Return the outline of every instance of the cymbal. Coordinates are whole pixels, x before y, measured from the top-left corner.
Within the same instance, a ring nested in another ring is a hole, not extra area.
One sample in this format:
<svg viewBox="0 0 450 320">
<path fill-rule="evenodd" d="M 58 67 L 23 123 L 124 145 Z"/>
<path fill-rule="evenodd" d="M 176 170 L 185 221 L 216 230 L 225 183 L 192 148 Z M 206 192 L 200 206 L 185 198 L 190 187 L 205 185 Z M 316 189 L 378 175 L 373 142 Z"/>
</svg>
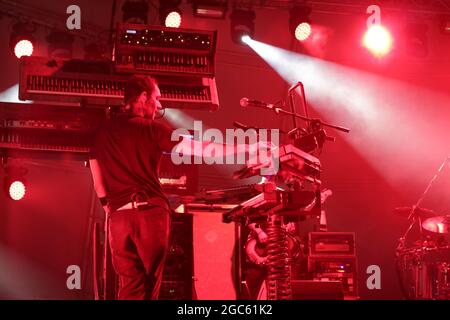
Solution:
<svg viewBox="0 0 450 320">
<path fill-rule="evenodd" d="M 415 210 L 415 214 L 420 216 L 422 218 L 426 218 L 438 216 L 438 214 L 433 211 L 429 209 L 418 207 Z M 398 207 L 394 209 L 394 212 L 400 215 L 407 217 L 411 214 L 412 208 L 413 207 Z"/>
<path fill-rule="evenodd" d="M 425 230 L 436 233 L 445 234 L 449 233 L 450 227 L 450 215 L 445 215 L 447 216 L 438 216 L 429 218 L 424 221 L 423 220 L 422 226 Z"/>
</svg>

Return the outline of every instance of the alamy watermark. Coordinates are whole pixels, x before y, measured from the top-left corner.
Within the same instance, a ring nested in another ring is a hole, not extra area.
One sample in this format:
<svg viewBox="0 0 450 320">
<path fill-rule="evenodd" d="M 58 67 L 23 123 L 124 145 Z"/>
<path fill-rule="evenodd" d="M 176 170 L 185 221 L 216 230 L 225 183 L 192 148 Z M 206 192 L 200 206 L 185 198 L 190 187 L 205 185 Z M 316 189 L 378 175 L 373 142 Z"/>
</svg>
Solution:
<svg viewBox="0 0 450 320">
<path fill-rule="evenodd" d="M 71 5 L 67 7 L 66 12 L 67 14 L 71 14 L 67 17 L 66 24 L 67 29 L 72 30 L 76 29 L 79 30 L 81 29 L 81 10 L 79 6 L 77 5 Z"/>
<path fill-rule="evenodd" d="M 377 265 L 369 265 L 366 270 L 366 273 L 369 275 L 366 281 L 366 285 L 369 290 L 375 290 L 373 289 L 380 290 L 381 288 L 381 268 Z"/>
<path fill-rule="evenodd" d="M 66 272 L 69 276 L 67 278 L 66 282 L 66 286 L 69 290 L 73 290 L 75 289 L 80 290 L 81 288 L 81 268 L 77 265 L 69 265 L 66 270 Z"/>
<path fill-rule="evenodd" d="M 260 166 L 261 175 L 268 175 L 277 174 L 279 167 L 278 149 L 279 143 L 279 129 L 226 129 L 224 134 L 219 129 L 211 128 L 204 130 L 202 121 L 194 121 L 194 132 L 193 139 L 188 143 L 181 143 L 173 148 L 171 158 L 173 163 L 177 165 L 182 164 L 247 164 L 251 166 Z M 183 136 L 191 136 L 190 132 L 186 129 L 180 128 L 173 131 L 171 138 L 172 141 L 181 142 Z"/>
</svg>

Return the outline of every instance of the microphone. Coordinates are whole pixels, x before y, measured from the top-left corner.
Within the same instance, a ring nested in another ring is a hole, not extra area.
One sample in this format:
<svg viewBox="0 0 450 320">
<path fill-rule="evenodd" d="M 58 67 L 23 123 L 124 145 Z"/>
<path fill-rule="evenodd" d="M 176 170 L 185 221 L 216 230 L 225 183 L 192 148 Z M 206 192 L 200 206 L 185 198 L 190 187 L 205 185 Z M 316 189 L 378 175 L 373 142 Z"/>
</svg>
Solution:
<svg viewBox="0 0 450 320">
<path fill-rule="evenodd" d="M 240 105 L 243 107 L 255 107 L 272 110 L 274 107 L 274 105 L 272 104 L 267 103 L 263 101 L 251 99 L 245 97 L 240 100 Z"/>
</svg>

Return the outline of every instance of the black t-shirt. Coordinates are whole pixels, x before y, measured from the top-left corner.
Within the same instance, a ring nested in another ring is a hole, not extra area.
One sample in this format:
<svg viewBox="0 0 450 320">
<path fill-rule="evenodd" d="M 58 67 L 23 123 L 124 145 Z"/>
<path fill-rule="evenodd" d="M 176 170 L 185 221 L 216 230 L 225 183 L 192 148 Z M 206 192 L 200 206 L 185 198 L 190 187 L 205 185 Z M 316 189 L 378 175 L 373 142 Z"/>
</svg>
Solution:
<svg viewBox="0 0 450 320">
<path fill-rule="evenodd" d="M 163 151 L 170 152 L 178 142 L 171 140 L 172 129 L 163 123 L 128 114 L 120 114 L 115 118 L 107 121 L 98 130 L 93 141 L 90 155 L 91 159 L 97 159 L 106 185 L 108 203 L 113 211 L 130 202 L 132 195 L 138 192 L 144 192 L 156 203 L 167 202 L 158 178 L 159 163 Z"/>
</svg>

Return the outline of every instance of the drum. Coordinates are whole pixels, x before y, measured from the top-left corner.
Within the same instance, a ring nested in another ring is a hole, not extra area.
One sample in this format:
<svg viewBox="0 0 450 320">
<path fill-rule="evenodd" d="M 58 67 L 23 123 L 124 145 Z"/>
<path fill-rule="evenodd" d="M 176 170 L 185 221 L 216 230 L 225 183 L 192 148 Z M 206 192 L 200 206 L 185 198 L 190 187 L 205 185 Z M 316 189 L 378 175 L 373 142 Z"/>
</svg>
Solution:
<svg viewBox="0 0 450 320">
<path fill-rule="evenodd" d="M 409 299 L 415 299 L 450 300 L 450 247 L 422 247 L 419 246 L 400 250 L 397 254 L 397 266 L 401 283 L 405 296 Z"/>
<path fill-rule="evenodd" d="M 437 269 L 437 299 L 444 300 L 450 300 L 450 262 L 442 262 L 438 264 Z"/>
</svg>

